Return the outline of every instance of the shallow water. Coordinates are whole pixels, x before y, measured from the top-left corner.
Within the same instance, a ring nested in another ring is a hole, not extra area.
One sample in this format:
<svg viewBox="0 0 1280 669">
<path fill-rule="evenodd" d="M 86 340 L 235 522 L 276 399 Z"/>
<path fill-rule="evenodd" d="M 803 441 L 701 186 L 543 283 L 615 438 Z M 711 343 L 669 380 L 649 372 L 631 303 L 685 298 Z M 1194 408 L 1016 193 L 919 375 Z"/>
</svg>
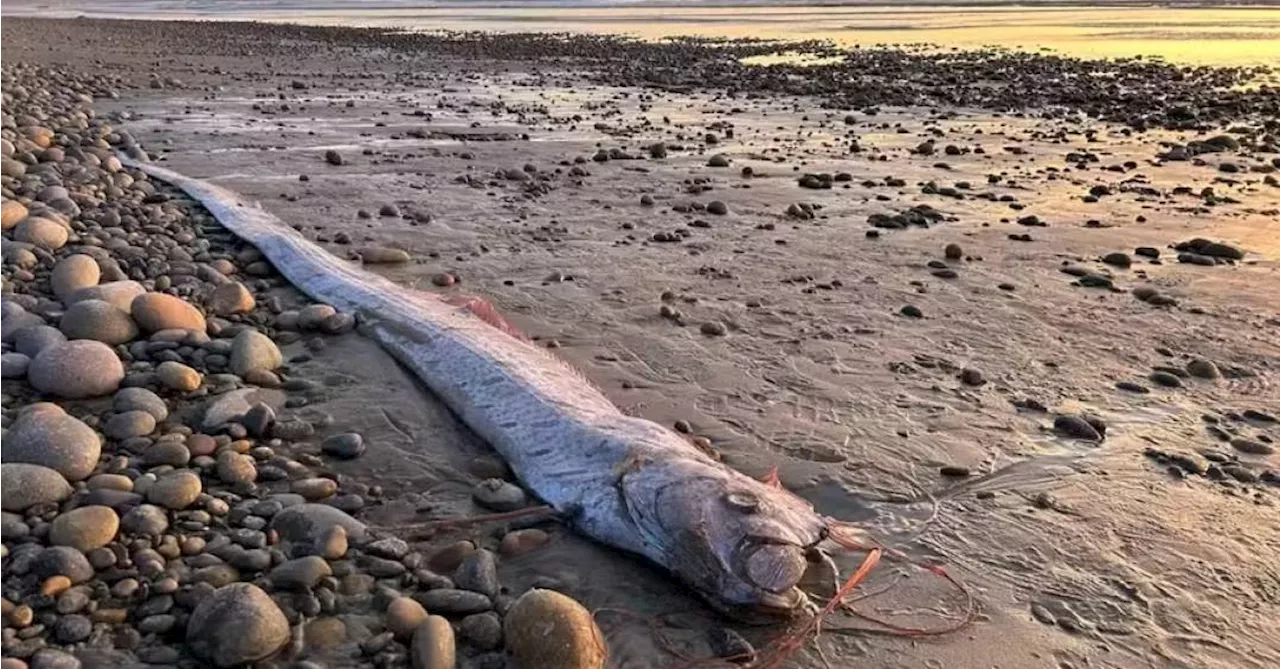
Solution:
<svg viewBox="0 0 1280 669">
<path fill-rule="evenodd" d="M 436 3 L 379 2 L 373 9 L 354 2 L 279 2 L 265 3 L 158 0 L 147 2 L 36 2 L 12 0 L 4 5 L 5 14 L 24 15 L 275 21 L 325 25 L 372 26 L 417 30 L 478 30 L 512 32 L 570 32 L 631 35 L 645 39 L 690 35 L 721 38 L 824 39 L 846 46 L 925 44 L 967 49 L 994 46 L 1031 51 L 1049 51 L 1077 57 L 1106 58 L 1144 56 L 1191 64 L 1280 66 L 1280 7 L 1217 7 L 1193 8 L 1086 6 L 1056 7 L 996 6 L 824 6 L 676 7 L 633 2 L 624 6 L 572 5 L 497 7 L 492 3 L 470 3 L 464 7 L 429 6 Z"/>
</svg>

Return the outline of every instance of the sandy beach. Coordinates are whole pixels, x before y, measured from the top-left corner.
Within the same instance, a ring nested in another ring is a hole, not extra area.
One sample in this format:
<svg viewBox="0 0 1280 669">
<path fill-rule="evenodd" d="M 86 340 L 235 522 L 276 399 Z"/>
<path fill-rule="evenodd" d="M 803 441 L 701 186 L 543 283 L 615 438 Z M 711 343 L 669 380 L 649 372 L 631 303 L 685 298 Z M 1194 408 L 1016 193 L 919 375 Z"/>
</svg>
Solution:
<svg viewBox="0 0 1280 669">
<path fill-rule="evenodd" d="M 307 302 L 238 242 L 172 189 L 140 195 L 107 169 L 86 128 L 111 125 L 101 142 L 241 193 L 335 254 L 413 289 L 484 297 L 527 336 L 573 366 L 622 410 L 691 435 L 734 469 L 761 478 L 776 466 L 784 487 L 910 558 L 887 558 L 860 589 L 856 611 L 903 628 L 941 629 L 962 615 L 966 600 L 918 564 L 941 564 L 973 593 L 977 616 L 959 632 L 914 638 L 846 612 L 783 667 L 1190 667 L 1262 669 L 1280 664 L 1280 455 L 1280 126 L 1280 98 L 1262 67 L 1219 68 L 984 51 L 863 50 L 847 53 L 826 44 L 642 42 L 599 36 L 390 34 L 374 28 L 11 18 L 3 20 L 5 177 L 5 668 L 50 666 L 57 648 L 89 667 L 217 665 L 188 641 L 207 570 L 236 565 L 233 580 L 260 584 L 285 613 L 289 645 L 257 667 L 417 666 L 412 644 L 388 620 L 389 602 L 467 588 L 454 570 L 477 554 L 496 555 L 497 592 L 478 610 L 435 610 L 457 628 L 457 667 L 518 667 L 508 647 L 478 633 L 532 586 L 562 591 L 596 614 L 614 668 L 672 667 L 715 655 L 707 634 L 727 627 L 761 650 L 785 629 L 727 621 L 665 573 L 544 519 L 425 530 L 421 523 L 480 514 L 476 485 L 506 473 L 490 449 L 375 343 L 339 319 L 308 334 L 280 322 Z M 144 433 L 104 433 L 124 412 L 111 392 L 75 399 L 35 385 L 14 322 L 70 328 L 54 268 L 74 253 L 119 259 L 120 277 L 200 306 L 213 343 L 180 342 L 215 355 L 244 329 L 273 337 L 283 359 L 270 378 L 179 356 L 205 376 L 199 388 L 180 391 L 157 382 L 165 328 L 110 343 L 124 360 L 123 384 L 155 389 L 170 409 Z M 85 502 L 110 477 L 167 481 L 178 470 L 200 475 L 204 498 L 168 511 L 169 530 L 124 529 L 90 549 L 114 554 L 75 583 L 87 603 L 64 607 L 40 566 L 60 516 L 87 505 L 133 514 L 141 498 Z M 9 506 L 10 463 L 25 462 L 13 434 L 38 401 L 51 399 L 105 437 L 100 453 L 60 499 Z M 295 592 L 272 578 L 290 554 L 265 505 L 288 492 L 341 509 L 368 528 L 371 544 L 401 538 L 405 550 L 365 546 L 325 563 L 323 579 Z M 246 434 L 245 417 L 214 425 L 193 416 L 217 396 L 256 388 L 279 393 L 272 420 L 309 429 Z M 226 262 L 257 304 L 216 324 L 212 290 L 224 282 L 175 265 Z M 206 550 L 162 552 L 158 570 L 141 569 L 136 553 L 218 538 L 270 554 L 263 564 Z M 258 464 L 257 483 L 221 476 L 223 457 L 192 445 L 203 432 Z M 62 244 L 50 245 L 10 216 L 11 201 L 68 221 Z M 176 433 L 190 461 L 144 458 Z M 338 457 L 328 437 L 356 433 L 363 444 L 357 458 Z M 743 65 L 780 52 L 808 54 L 816 64 Z M 864 554 L 833 555 L 846 577 Z M 165 209 L 165 225 L 141 222 L 149 207 Z M 376 265 L 372 249 L 404 251 Z M 77 617 L 91 632 L 62 633 Z"/>
</svg>

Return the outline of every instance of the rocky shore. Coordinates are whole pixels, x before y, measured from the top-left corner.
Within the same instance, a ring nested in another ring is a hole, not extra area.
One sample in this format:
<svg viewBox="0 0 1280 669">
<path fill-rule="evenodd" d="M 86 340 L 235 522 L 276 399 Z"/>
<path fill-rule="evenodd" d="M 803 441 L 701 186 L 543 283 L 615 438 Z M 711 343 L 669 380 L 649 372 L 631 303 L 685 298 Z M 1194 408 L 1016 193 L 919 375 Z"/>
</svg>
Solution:
<svg viewBox="0 0 1280 669">
<path fill-rule="evenodd" d="M 780 462 L 784 482 L 829 513 L 861 522 L 919 559 L 948 562 L 980 589 L 985 618 L 969 633 L 931 643 L 829 633 L 821 646 L 848 661 L 972 667 L 1056 657 L 1063 666 L 1139 666 L 1154 653 L 1196 666 L 1262 666 L 1280 655 L 1274 568 L 1280 354 L 1276 229 L 1280 97 L 1261 71 L 1183 67 L 1140 60 L 1104 63 L 1026 54 L 787 45 L 787 50 L 840 59 L 832 65 L 749 67 L 740 60 L 780 49 L 757 41 L 647 43 L 608 37 L 469 34 L 443 36 L 295 26 L 6 19 L 3 77 L 3 669 L 95 667 L 515 667 L 526 669 L 669 666 L 674 660 L 652 620 L 699 607 L 664 576 L 574 539 L 544 515 L 446 530 L 438 521 L 536 507 L 503 465 L 359 335 L 357 318 L 308 300 L 187 196 L 122 165 L 117 153 L 228 179 L 335 252 L 412 285 L 489 295 L 541 345 L 558 349 L 623 406 L 666 423 L 742 471 L 761 474 Z M 709 613 L 675 629 L 685 657 L 746 657 L 778 633 L 733 626 Z M 879 613 L 916 626 L 955 612 L 944 594 L 885 573 Z M 816 650 L 793 664 L 822 666 Z"/>
</svg>

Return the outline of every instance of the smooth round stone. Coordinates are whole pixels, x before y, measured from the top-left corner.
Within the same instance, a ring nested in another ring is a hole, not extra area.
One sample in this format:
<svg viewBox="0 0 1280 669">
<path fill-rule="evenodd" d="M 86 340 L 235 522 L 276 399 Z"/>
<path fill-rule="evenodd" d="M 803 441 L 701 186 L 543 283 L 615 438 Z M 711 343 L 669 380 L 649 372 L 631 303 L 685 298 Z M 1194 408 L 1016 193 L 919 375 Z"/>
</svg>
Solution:
<svg viewBox="0 0 1280 669">
<path fill-rule="evenodd" d="M 365 525 L 339 509 L 323 504 L 302 503 L 287 507 L 273 516 L 269 527 L 277 532 L 282 546 L 289 555 L 297 556 L 320 554 L 331 534 L 333 526 L 341 526 L 349 540 L 359 545 L 367 539 L 367 529 Z"/>
<path fill-rule="evenodd" d="M 338 488 L 337 482 L 331 479 L 317 477 L 294 481 L 291 487 L 292 492 L 301 495 L 309 501 L 313 501 L 330 497 L 336 493 Z"/>
<path fill-rule="evenodd" d="M 93 257 L 83 254 L 73 254 L 57 262 L 50 276 L 50 284 L 55 294 L 59 300 L 64 300 L 76 291 L 85 288 L 98 285 L 101 275 L 101 271 L 97 262 Z"/>
<path fill-rule="evenodd" d="M 533 589 L 518 598 L 511 606 L 504 620 L 503 629 L 506 647 L 518 666 L 545 669 L 603 669 L 607 658 L 607 646 L 603 636 L 588 610 L 572 598 L 551 590 Z"/>
<path fill-rule="evenodd" d="M 3 511 L 21 513 L 31 506 L 61 502 L 69 497 L 73 491 L 72 487 L 58 471 L 42 465 L 16 462 L 4 462 L 0 467 L 0 478 L 2 482 L 0 489 Z M 8 459 L 8 448 L 3 456 Z M 7 541 L 10 536 L 7 531 L 5 535 Z M 6 436 L 6 444 L 11 437 Z"/>
<path fill-rule="evenodd" d="M 181 392 L 191 392 L 199 388 L 204 379 L 197 370 L 184 364 L 173 361 L 164 361 L 156 369 L 156 378 L 164 387 Z"/>
<path fill-rule="evenodd" d="M 409 638 L 428 616 L 426 609 L 415 600 L 409 597 L 399 597 L 392 600 L 388 606 L 386 611 L 385 628 L 397 637 L 404 639 Z"/>
<path fill-rule="evenodd" d="M 92 490 L 105 489 L 127 491 L 132 491 L 133 487 L 133 481 L 126 476 L 118 474 L 98 474 L 89 478 L 86 483 L 88 489 Z"/>
<path fill-rule="evenodd" d="M 500 587 L 497 572 L 497 561 L 494 552 L 481 548 L 466 557 L 454 572 L 453 579 L 458 588 L 477 592 L 492 598 L 498 594 Z"/>
<path fill-rule="evenodd" d="M 25 463 L 45 466 L 58 472 L 69 482 L 79 481 L 89 476 L 97 465 L 101 452 L 101 442 L 97 433 L 81 421 L 69 415 L 43 411 L 26 413 L 15 422 L 3 439 L 3 458 L 6 463 Z"/>
<path fill-rule="evenodd" d="M 386 247 L 371 247 L 360 250 L 359 254 L 363 263 L 368 264 L 401 264 L 409 262 L 413 259 L 409 253 L 401 249 Z"/>
<path fill-rule="evenodd" d="M 131 313 L 133 300 L 147 291 L 140 283 L 130 280 L 122 280 L 108 282 L 93 286 L 77 289 L 62 301 L 69 306 L 80 301 L 95 299 L 105 301 L 127 313 Z"/>
<path fill-rule="evenodd" d="M 329 565 L 323 558 L 313 555 L 293 559 L 281 564 L 270 572 L 269 579 L 276 588 L 288 590 L 308 590 L 316 586 L 322 578 L 333 575 Z"/>
<path fill-rule="evenodd" d="M 120 522 L 119 517 L 113 509 L 103 506 L 83 506 L 61 514 L 50 524 L 48 540 L 53 545 L 74 547 L 84 553 L 106 545 L 114 539 L 119 528 Z"/>
<path fill-rule="evenodd" d="M 79 399 L 106 395 L 114 392 L 119 386 L 124 377 L 124 367 L 114 351 L 104 343 L 88 340 L 76 340 L 54 345 L 44 349 L 33 360 L 28 370 L 28 381 L 39 391 L 68 399 Z"/>
<path fill-rule="evenodd" d="M 1221 372 L 1215 363 L 1209 360 L 1201 358 L 1197 358 L 1186 364 L 1186 371 L 1192 376 L 1198 378 L 1212 380 L 1221 378 Z"/>
<path fill-rule="evenodd" d="M 147 411 L 135 410 L 116 414 L 109 419 L 103 429 L 104 434 L 110 438 L 120 441 L 150 434 L 155 430 L 157 422 L 155 417 Z"/>
<path fill-rule="evenodd" d="M 455 589 L 435 589 L 419 593 L 414 597 L 429 611 L 433 611 L 444 614 L 461 615 L 484 612 L 492 609 L 492 600 L 485 595 L 467 590 Z"/>
<path fill-rule="evenodd" d="M 503 536 L 499 548 L 499 552 L 504 555 L 513 557 L 527 553 L 544 545 L 550 540 L 550 535 L 543 530 L 536 528 L 528 528 L 509 532 Z"/>
<path fill-rule="evenodd" d="M 336 309 L 330 305 L 322 304 L 313 304 L 302 308 L 298 311 L 297 322 L 297 327 L 302 330 L 312 330 L 319 329 L 325 320 L 337 313 Z"/>
<path fill-rule="evenodd" d="M 258 587 L 247 583 L 233 583 L 217 589 L 211 596 L 201 600 L 192 613 L 186 625 L 186 641 L 191 652 L 219 667 L 232 667 L 261 659 L 275 652 L 290 640 L 290 624 L 274 601 Z"/>
<path fill-rule="evenodd" d="M 32 566 L 32 570 L 38 578 L 45 579 L 55 576 L 65 576 L 74 584 L 85 582 L 93 577 L 94 571 L 92 566 L 82 552 L 69 546 L 53 546 L 45 549 L 37 555 Z"/>
<path fill-rule="evenodd" d="M 231 484 L 240 483 L 248 483 L 256 481 L 258 473 L 252 457 L 227 449 L 219 453 L 216 460 L 216 472 L 219 479 L 225 483 Z"/>
<path fill-rule="evenodd" d="M 422 622 L 413 633 L 410 648 L 411 669 L 455 669 L 457 665 L 456 652 L 456 644 L 453 630 L 447 619 L 433 615 Z"/>
<path fill-rule="evenodd" d="M 193 472 L 185 470 L 179 470 L 170 473 L 158 479 L 146 493 L 147 500 L 153 504 L 172 510 L 180 510 L 184 509 L 196 501 L 202 491 L 202 486 L 199 476 Z"/>
<path fill-rule="evenodd" d="M 24 522 L 23 517 L 17 513 L 6 512 L 0 513 L 0 536 L 12 541 L 22 539 L 30 534 L 31 528 Z"/>
<path fill-rule="evenodd" d="M 328 455 L 342 459 L 353 459 L 360 456 L 365 451 L 365 447 L 362 436 L 357 433 L 345 433 L 330 436 L 321 442 L 321 451 Z"/>
<path fill-rule="evenodd" d="M 217 286 L 206 301 L 206 307 L 210 312 L 219 316 L 225 316 L 252 311 L 256 305 L 253 295 L 242 283 L 233 281 Z"/>
<path fill-rule="evenodd" d="M 44 217 L 29 216 L 14 227 L 13 234 L 16 241 L 29 243 L 48 250 L 56 250 L 61 248 L 67 243 L 69 236 L 68 228 L 58 222 Z"/>
<path fill-rule="evenodd" d="M 9 379 L 19 379 L 25 377 L 30 364 L 31 359 L 26 355 L 21 353 L 13 352 L 0 355 L 0 378 Z"/>
<path fill-rule="evenodd" d="M 168 529 L 169 523 L 167 515 L 164 509 L 150 504 L 140 504 L 129 510 L 121 519 L 120 523 L 121 527 L 126 534 L 137 535 L 160 536 Z"/>
<path fill-rule="evenodd" d="M 163 399 L 148 389 L 137 387 L 119 389 L 113 398 L 112 408 L 117 412 L 144 411 L 150 414 L 159 422 L 164 421 L 169 414 L 167 405 Z"/>
<path fill-rule="evenodd" d="M 23 328 L 16 332 L 13 339 L 14 347 L 17 351 L 33 358 L 46 348 L 67 341 L 67 337 L 59 329 L 46 325 L 36 325 Z"/>
<path fill-rule="evenodd" d="M 150 467 L 166 465 L 178 468 L 187 466 L 191 459 L 191 454 L 185 444 L 173 441 L 162 441 L 147 448 L 142 454 L 142 459 L 145 464 Z"/>
<path fill-rule="evenodd" d="M 526 502 L 526 495 L 521 488 L 511 483 L 496 478 L 483 480 L 473 488 L 473 499 L 482 506 L 498 512 L 512 511 L 524 507 Z"/>
<path fill-rule="evenodd" d="M 231 372 L 239 376 L 243 376 L 251 370 L 273 370 L 283 365 L 283 357 L 277 345 L 267 336 L 255 330 L 246 329 L 236 336 L 233 341 L 229 364 Z"/>
<path fill-rule="evenodd" d="M 180 329 L 204 332 L 206 328 L 205 318 L 194 306 L 179 298 L 167 294 L 152 292 L 137 296 L 132 302 L 130 312 L 134 320 L 143 331 L 152 332 L 169 329 Z"/>
<path fill-rule="evenodd" d="M 59 643 L 66 644 L 73 644 L 87 639 L 92 632 L 92 622 L 85 616 L 73 614 L 61 617 L 54 626 L 54 636 Z"/>
<path fill-rule="evenodd" d="M 13 200 L 5 200 L 0 206 L 0 229 L 7 230 L 11 229 L 28 216 L 28 208 L 21 203 Z"/>
<path fill-rule="evenodd" d="M 38 651 L 30 660 L 30 669 L 81 669 L 83 665 L 79 659 L 75 656 L 57 649 L 45 648 Z M 5 664 L 2 669 L 11 669 L 9 664 Z"/>
<path fill-rule="evenodd" d="M 459 633 L 470 645 L 478 650 L 485 651 L 498 649 L 502 643 L 502 622 L 496 613 L 488 612 L 467 616 L 459 623 Z"/>
<path fill-rule="evenodd" d="M 60 320 L 59 328 L 68 339 L 76 340 L 81 339 L 98 341 L 110 345 L 116 345 L 131 341 L 137 337 L 138 330 L 129 314 L 102 300 L 84 300 L 71 305 Z"/>
</svg>

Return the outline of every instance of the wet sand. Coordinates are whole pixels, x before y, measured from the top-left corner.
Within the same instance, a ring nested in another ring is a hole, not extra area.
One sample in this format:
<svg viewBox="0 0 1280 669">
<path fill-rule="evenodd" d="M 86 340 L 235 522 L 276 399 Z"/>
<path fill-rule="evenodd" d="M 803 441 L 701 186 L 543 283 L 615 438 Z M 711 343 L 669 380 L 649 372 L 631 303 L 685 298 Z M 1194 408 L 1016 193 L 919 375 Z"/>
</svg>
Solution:
<svg viewBox="0 0 1280 669">
<path fill-rule="evenodd" d="M 981 607 L 977 622 L 959 633 L 916 641 L 872 633 L 828 634 L 793 659 L 791 667 L 843 667 L 1269 667 L 1280 661 L 1280 519 L 1275 506 L 1280 456 L 1240 452 L 1208 430 L 1270 446 L 1280 435 L 1274 416 L 1280 408 L 1280 227 L 1276 129 L 1264 125 L 1265 98 L 1186 124 L 1167 114 L 1143 131 L 1073 113 L 997 112 L 983 105 L 833 107 L 822 86 L 811 95 L 787 95 L 785 86 L 701 87 L 685 82 L 637 81 L 642 59 L 628 72 L 602 71 L 589 59 L 505 56 L 490 43 L 434 52 L 355 31 L 281 33 L 274 45 L 258 27 L 5 20 L 4 61 L 55 63 L 126 78 L 117 98 L 94 103 L 170 168 L 225 185 L 253 199 L 341 256 L 371 244 L 404 248 L 414 262 L 380 271 L 407 286 L 488 297 L 529 336 L 552 346 L 626 411 L 707 437 L 729 465 L 756 476 L 778 465 L 783 485 L 919 560 L 940 562 L 972 588 Z M 365 435 L 370 455 L 335 468 L 392 493 L 362 517 L 386 525 L 471 512 L 469 460 L 486 449 L 368 341 L 352 335 L 315 357 L 340 390 L 322 409 Z M 687 612 L 674 636 L 702 655 L 701 630 L 722 622 L 662 574 L 562 531 L 547 548 L 501 565 L 508 588 L 550 578 L 592 609 L 623 608 L 645 615 Z M 859 609 L 904 625 L 943 625 L 963 604 L 939 580 L 892 561 L 869 581 Z M 672 666 L 646 624 L 601 614 L 616 667 Z M 1208 266 L 1180 261 L 1172 245 L 1199 236 L 1244 250 L 1239 261 Z M 1231 125 L 1236 148 L 1179 161 L 1158 159 L 1174 145 L 1215 137 Z M 1052 430 L 1056 415 L 1096 416 L 1108 426 L 1101 443 L 1070 438 Z M 876 217 L 926 206 L 942 214 L 926 226 L 875 227 Z M 1200 379 L 1182 371 L 1196 358 L 1214 362 L 1222 378 Z M 823 188 L 801 187 L 804 174 L 839 174 Z M 467 534 L 420 538 L 424 553 Z M 778 630 L 741 628 L 759 646 Z M 1136 289 L 1153 289 L 1173 303 L 1137 299 Z M 1116 251 L 1130 256 L 1127 268 L 1100 261 Z M 432 286 L 441 272 L 459 279 L 450 289 Z M 1139 246 L 1158 250 L 1159 262 L 1134 253 Z M 666 142 L 666 157 L 650 157 L 654 142 Z M 342 166 L 324 162 L 329 149 L 343 155 Z M 861 556 L 836 557 L 847 571 Z M 852 618 L 831 625 L 868 626 Z"/>
</svg>

